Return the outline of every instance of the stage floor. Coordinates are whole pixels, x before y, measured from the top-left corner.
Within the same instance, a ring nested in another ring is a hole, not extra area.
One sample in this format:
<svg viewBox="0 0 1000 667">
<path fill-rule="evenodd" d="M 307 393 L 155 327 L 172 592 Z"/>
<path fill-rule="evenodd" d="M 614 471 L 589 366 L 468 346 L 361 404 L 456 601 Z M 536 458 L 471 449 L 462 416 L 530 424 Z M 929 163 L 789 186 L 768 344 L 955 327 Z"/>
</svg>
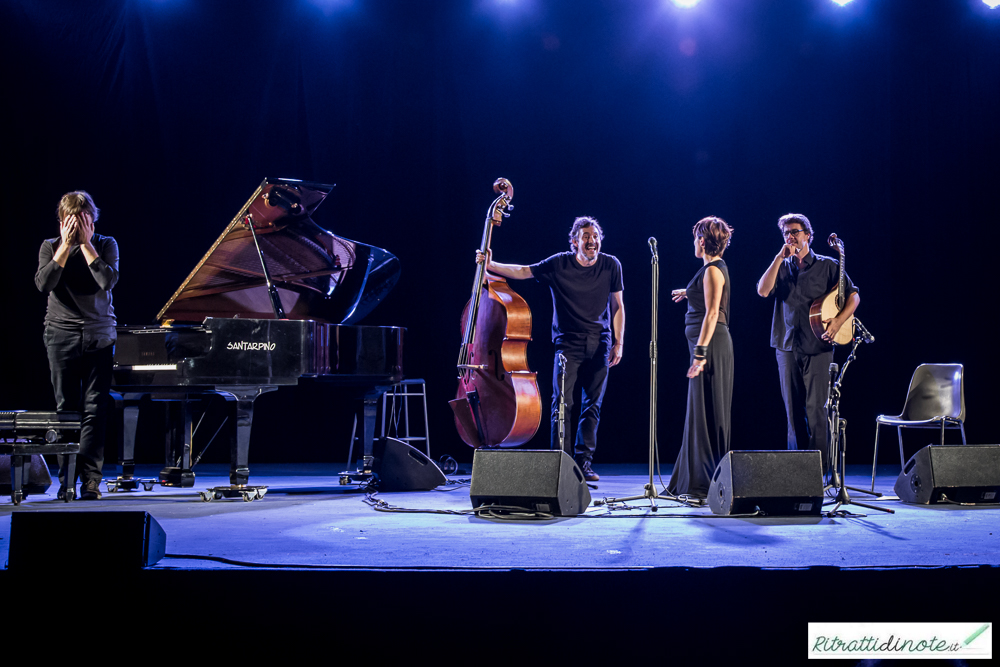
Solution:
<svg viewBox="0 0 1000 667">
<path fill-rule="evenodd" d="M 249 566 L 393 570 L 620 570 L 658 568 L 803 568 L 826 565 L 841 568 L 913 568 L 1000 565 L 999 507 L 919 506 L 900 503 L 891 491 L 898 470 L 886 465 L 876 480 L 876 490 L 886 493 L 880 500 L 852 491 L 853 499 L 896 510 L 894 514 L 849 505 L 850 517 L 736 518 L 715 516 L 708 508 L 690 508 L 659 500 L 659 511 L 651 512 L 646 501 L 631 501 L 632 510 L 591 506 L 583 517 L 540 520 L 500 520 L 453 513 L 471 510 L 468 484 L 450 484 L 429 492 L 379 493 L 374 497 L 407 512 L 383 512 L 372 508 L 356 485 L 341 486 L 337 475 L 342 465 L 254 465 L 250 483 L 269 486 L 265 498 L 253 502 L 231 499 L 204 501 L 198 491 L 228 483 L 226 466 L 199 467 L 194 489 L 155 488 L 151 491 L 105 493 L 102 501 L 65 503 L 55 500 L 55 483 L 48 494 L 31 496 L 15 508 L 8 497 L 0 500 L 0 562 L 6 563 L 10 540 L 10 515 L 14 512 L 147 510 L 166 532 L 166 556 L 155 569 L 242 569 Z M 641 494 L 648 477 L 645 465 L 595 466 L 603 478 L 591 492 L 594 500 Z M 870 485 L 870 468 L 849 467 L 848 484 L 863 489 Z M 158 466 L 139 467 L 142 476 L 156 476 Z M 668 480 L 669 466 L 663 468 L 663 479 Z M 451 480 L 470 478 L 460 473 Z"/>
</svg>

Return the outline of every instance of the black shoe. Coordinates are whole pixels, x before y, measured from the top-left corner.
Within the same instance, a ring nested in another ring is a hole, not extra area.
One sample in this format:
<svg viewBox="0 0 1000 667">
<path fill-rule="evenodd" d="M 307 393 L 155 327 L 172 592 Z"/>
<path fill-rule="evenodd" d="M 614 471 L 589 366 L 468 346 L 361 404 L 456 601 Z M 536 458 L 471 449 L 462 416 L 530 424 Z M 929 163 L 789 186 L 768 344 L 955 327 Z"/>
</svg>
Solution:
<svg viewBox="0 0 1000 667">
<path fill-rule="evenodd" d="M 57 500 L 63 501 L 66 499 L 67 487 L 61 486 L 57 493 Z"/>
<path fill-rule="evenodd" d="M 81 487 L 80 500 L 100 500 L 102 496 L 99 488 L 100 480 L 90 480 L 82 484 Z"/>
<path fill-rule="evenodd" d="M 579 465 L 584 476 L 585 481 L 590 482 L 596 482 L 600 480 L 600 476 L 592 469 L 590 460 L 585 460 Z"/>
</svg>

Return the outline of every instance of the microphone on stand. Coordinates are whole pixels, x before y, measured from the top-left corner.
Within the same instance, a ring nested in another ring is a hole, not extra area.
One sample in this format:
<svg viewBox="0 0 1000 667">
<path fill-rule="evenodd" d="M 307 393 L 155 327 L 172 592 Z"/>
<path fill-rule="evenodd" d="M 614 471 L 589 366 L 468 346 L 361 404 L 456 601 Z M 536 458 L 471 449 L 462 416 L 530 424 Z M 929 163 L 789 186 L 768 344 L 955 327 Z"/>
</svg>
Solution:
<svg viewBox="0 0 1000 667">
<path fill-rule="evenodd" d="M 653 237 L 648 238 L 648 243 L 651 249 L 652 254 L 655 258 L 658 254 L 657 247 L 657 240 Z"/>
<path fill-rule="evenodd" d="M 854 321 L 856 327 L 859 335 L 865 343 L 873 343 L 875 340 L 874 336 L 871 334 L 857 318 L 855 318 Z"/>
<path fill-rule="evenodd" d="M 829 409 L 831 401 L 834 397 L 835 394 L 839 396 L 839 391 L 837 387 L 837 380 L 839 369 L 838 363 L 829 363 L 830 385 L 830 391 L 826 402 L 824 406 L 825 409 Z"/>
<path fill-rule="evenodd" d="M 563 353 L 560 350 L 557 354 L 558 365 L 560 370 L 565 370 L 567 360 Z"/>
</svg>

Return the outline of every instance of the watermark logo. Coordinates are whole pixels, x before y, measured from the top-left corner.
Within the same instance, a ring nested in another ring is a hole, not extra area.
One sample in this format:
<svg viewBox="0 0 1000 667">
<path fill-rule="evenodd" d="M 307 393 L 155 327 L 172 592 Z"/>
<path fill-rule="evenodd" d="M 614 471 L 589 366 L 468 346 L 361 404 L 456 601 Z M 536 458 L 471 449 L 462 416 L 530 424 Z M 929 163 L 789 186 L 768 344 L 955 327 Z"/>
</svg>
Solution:
<svg viewBox="0 0 1000 667">
<path fill-rule="evenodd" d="M 276 344 L 272 342 L 261 342 L 239 341 L 231 341 L 227 343 L 227 350 L 238 350 L 242 351 L 247 350 L 263 350 L 270 351 L 275 349 Z"/>
<path fill-rule="evenodd" d="M 808 658 L 813 659 L 876 658 L 915 659 L 939 658 L 944 659 L 992 659 L 992 623 L 809 623 L 808 636 Z"/>
</svg>

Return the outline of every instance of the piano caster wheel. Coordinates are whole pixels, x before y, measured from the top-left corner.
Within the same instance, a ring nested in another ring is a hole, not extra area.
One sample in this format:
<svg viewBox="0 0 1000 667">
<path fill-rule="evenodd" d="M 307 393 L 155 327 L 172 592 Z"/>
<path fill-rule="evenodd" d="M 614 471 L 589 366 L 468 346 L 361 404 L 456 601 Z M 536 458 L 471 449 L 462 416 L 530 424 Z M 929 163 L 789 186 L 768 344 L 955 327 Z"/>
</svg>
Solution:
<svg viewBox="0 0 1000 667">
<path fill-rule="evenodd" d="M 259 487 L 253 489 L 242 492 L 243 500 L 246 502 L 251 502 L 255 500 L 262 499 L 266 493 L 266 487 Z"/>
<path fill-rule="evenodd" d="M 244 502 L 250 502 L 263 498 L 267 491 L 267 486 L 244 486 L 232 485 L 234 486 L 209 488 L 208 490 L 198 492 L 204 501 L 209 501 L 213 499 L 219 500 L 225 498 L 242 498 Z"/>
<path fill-rule="evenodd" d="M 339 481 L 340 485 L 349 485 L 351 481 L 349 476 L 347 475 L 342 475 L 339 477 Z"/>
<path fill-rule="evenodd" d="M 20 491 L 12 492 L 12 500 L 14 505 L 17 506 L 20 504 L 23 499 L 27 497 L 27 495 Z"/>
<path fill-rule="evenodd" d="M 152 490 L 152 485 L 155 480 L 142 480 L 131 477 L 120 477 L 113 480 L 109 479 L 104 481 L 107 489 L 109 493 L 136 491 L 140 482 L 147 491 Z"/>
</svg>

